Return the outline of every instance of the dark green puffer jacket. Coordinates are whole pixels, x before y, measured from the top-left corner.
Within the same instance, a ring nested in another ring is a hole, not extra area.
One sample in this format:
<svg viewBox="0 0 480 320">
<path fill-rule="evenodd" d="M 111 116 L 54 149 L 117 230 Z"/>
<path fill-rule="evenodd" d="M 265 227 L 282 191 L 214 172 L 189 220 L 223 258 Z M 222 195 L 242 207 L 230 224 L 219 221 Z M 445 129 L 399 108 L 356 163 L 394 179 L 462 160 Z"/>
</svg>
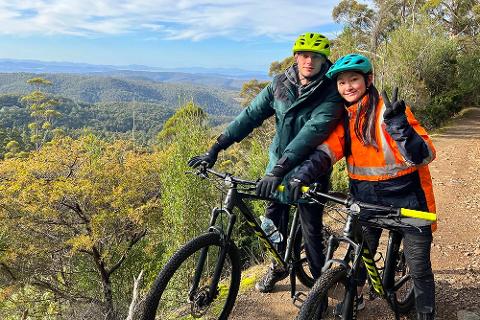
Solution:
<svg viewBox="0 0 480 320">
<path fill-rule="evenodd" d="M 293 169 L 286 176 L 283 183 L 287 182 L 295 167 L 301 163 L 316 147 L 324 141 L 333 130 L 342 116 L 344 108 L 342 100 L 338 93 L 335 83 L 324 76 L 332 62 L 328 61 L 323 66 L 316 80 L 305 86 L 300 86 L 297 76 L 297 69 L 295 65 L 286 70 L 284 74 L 275 76 L 271 83 L 260 92 L 247 108 L 240 113 L 229 125 L 223 135 L 234 141 L 239 142 L 249 134 L 266 119 L 275 115 L 276 125 L 276 132 L 269 150 L 269 162 L 266 172 L 270 172 L 280 158 L 288 160 L 289 166 Z M 288 202 L 287 198 L 281 195 L 280 200 L 284 202 Z"/>
</svg>

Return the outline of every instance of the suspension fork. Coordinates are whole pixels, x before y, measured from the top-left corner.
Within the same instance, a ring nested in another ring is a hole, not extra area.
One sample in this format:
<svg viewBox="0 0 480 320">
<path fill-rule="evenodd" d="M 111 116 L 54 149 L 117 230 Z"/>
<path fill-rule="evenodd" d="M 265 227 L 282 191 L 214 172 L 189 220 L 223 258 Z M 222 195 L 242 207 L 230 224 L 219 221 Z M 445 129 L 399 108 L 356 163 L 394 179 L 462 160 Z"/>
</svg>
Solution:
<svg viewBox="0 0 480 320">
<path fill-rule="evenodd" d="M 232 207 L 230 203 L 232 200 L 232 194 L 233 190 L 231 189 L 227 195 L 226 203 L 228 208 L 213 208 L 209 225 L 209 232 L 216 232 L 220 234 L 221 240 L 221 245 L 219 255 L 215 266 L 215 270 L 209 287 L 209 303 L 216 297 L 218 289 L 218 283 L 220 279 L 226 256 L 229 246 L 231 236 L 236 219 L 236 215 L 231 212 L 230 208 Z M 204 247 L 201 252 L 196 267 L 192 285 L 189 292 L 190 301 L 192 299 L 198 288 L 200 280 L 204 267 L 208 252 L 208 247 Z M 215 227 L 218 216 L 222 213 L 226 213 L 229 219 L 226 232 L 225 234 L 222 229 Z"/>
<path fill-rule="evenodd" d="M 294 213 L 290 231 L 289 235 L 287 239 L 285 256 L 284 257 L 284 261 L 289 265 L 290 271 L 289 269 L 290 277 L 290 285 L 291 297 L 295 303 L 299 297 L 296 290 L 296 268 L 297 264 L 300 264 L 300 261 L 293 261 L 292 255 L 293 247 L 295 242 L 296 234 L 298 228 L 299 214 L 297 208 Z"/>
<path fill-rule="evenodd" d="M 393 287 L 394 285 L 397 256 L 399 255 L 400 244 L 401 242 L 402 236 L 400 233 L 393 231 L 389 231 L 389 235 L 386 255 L 384 272 L 383 277 L 383 284 L 385 288 L 389 289 Z"/>
</svg>

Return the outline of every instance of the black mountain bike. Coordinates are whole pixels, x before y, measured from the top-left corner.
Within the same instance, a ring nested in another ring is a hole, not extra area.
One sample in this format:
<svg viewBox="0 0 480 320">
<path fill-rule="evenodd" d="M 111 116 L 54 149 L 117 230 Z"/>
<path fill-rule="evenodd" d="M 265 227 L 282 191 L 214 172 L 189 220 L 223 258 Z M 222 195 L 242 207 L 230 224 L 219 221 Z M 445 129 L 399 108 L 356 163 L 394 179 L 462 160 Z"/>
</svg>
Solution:
<svg viewBox="0 0 480 320">
<path fill-rule="evenodd" d="M 223 206 L 212 210 L 209 227 L 207 232 L 193 239 L 180 248 L 170 259 L 160 272 L 147 295 L 142 320 L 160 319 L 164 320 L 193 319 L 227 319 L 233 307 L 239 289 L 241 274 L 239 251 L 232 238 L 232 232 L 238 217 L 233 209 L 237 208 L 249 226 L 277 262 L 290 272 L 291 296 L 295 303 L 300 297 L 300 293 L 296 292 L 296 276 L 306 287 L 311 287 L 314 281 L 308 270 L 308 264 L 302 252 L 303 248 L 298 211 L 295 211 L 287 240 L 287 249 L 283 258 L 267 235 L 263 230 L 244 200 L 252 199 L 265 200 L 274 200 L 267 198 L 262 198 L 255 195 L 256 182 L 241 179 L 226 173 L 219 173 L 209 168 L 202 168 L 196 173 L 203 178 L 212 178 L 220 182 L 223 190 L 226 194 Z M 330 235 L 326 227 L 324 230 L 324 239 L 328 239 Z M 218 223 L 225 218 L 226 223 Z"/>
<path fill-rule="evenodd" d="M 370 284 L 376 295 L 385 298 L 394 312 L 397 320 L 401 314 L 407 314 L 414 306 L 413 282 L 406 264 L 402 249 L 402 237 L 398 230 L 398 227 L 392 226 L 392 221 L 399 226 L 411 225 L 414 220 L 403 219 L 407 217 L 435 221 L 437 216 L 433 213 L 362 203 L 339 193 L 323 193 L 312 188 L 305 193 L 305 197 L 324 204 L 327 200 L 343 205 L 335 210 L 346 213 L 343 236 L 331 236 L 328 241 L 326 262 L 322 270 L 322 274 L 309 293 L 301 308 L 297 320 L 328 319 L 338 319 L 339 315 L 344 320 L 356 319 L 357 307 L 356 303 L 357 287 L 356 279 L 363 260 L 366 268 Z M 362 228 L 365 224 L 389 230 L 388 242 L 383 267 L 378 267 L 363 236 Z M 333 259 L 333 253 L 343 243 L 347 248 L 342 254 L 343 259 Z M 360 216 L 364 210 L 369 210 L 368 221 L 359 222 Z M 341 303 L 343 304 L 343 308 L 336 307 Z M 378 216 L 373 212 L 379 212 Z"/>
</svg>

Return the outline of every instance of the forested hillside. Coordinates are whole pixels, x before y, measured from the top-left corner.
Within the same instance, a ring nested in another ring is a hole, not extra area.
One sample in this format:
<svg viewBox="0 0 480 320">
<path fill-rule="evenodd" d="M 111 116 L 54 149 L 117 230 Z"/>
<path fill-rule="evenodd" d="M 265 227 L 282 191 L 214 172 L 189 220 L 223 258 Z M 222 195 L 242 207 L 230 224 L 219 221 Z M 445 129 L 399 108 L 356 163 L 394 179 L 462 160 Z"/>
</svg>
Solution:
<svg viewBox="0 0 480 320">
<path fill-rule="evenodd" d="M 161 129 L 162 125 L 174 112 L 181 105 L 189 101 L 193 102 L 201 106 L 210 116 L 211 123 L 215 125 L 229 121 L 241 109 L 236 97 L 238 92 L 213 87 L 184 84 L 161 83 L 146 79 L 130 78 L 125 74 L 120 77 L 101 76 L 97 75 L 51 74 L 46 74 L 42 76 L 52 84 L 45 88 L 46 93 L 54 97 L 59 101 L 56 109 L 62 114 L 56 121 L 56 125 L 62 127 L 68 131 L 86 128 L 101 133 L 130 133 L 137 130 L 137 137 L 142 137 L 143 141 L 150 139 Z M 0 124 L 2 128 L 16 128 L 20 130 L 28 125 L 30 111 L 20 99 L 34 88 L 26 82 L 37 75 L 24 73 L 0 74 Z"/>
</svg>

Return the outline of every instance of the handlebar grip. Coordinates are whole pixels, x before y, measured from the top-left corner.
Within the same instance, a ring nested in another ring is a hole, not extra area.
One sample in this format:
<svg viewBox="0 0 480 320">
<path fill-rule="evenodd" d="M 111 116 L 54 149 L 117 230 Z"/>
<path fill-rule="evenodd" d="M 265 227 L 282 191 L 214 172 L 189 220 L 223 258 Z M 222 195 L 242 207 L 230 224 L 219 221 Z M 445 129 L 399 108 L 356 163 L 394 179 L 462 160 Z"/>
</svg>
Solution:
<svg viewBox="0 0 480 320">
<path fill-rule="evenodd" d="M 282 192 L 286 191 L 285 190 L 285 186 L 284 185 L 280 185 L 277 187 L 277 191 Z M 310 188 L 307 186 L 302 186 L 301 189 L 302 193 L 303 193 L 307 192 Z"/>
<path fill-rule="evenodd" d="M 426 220 L 429 221 L 437 221 L 436 214 L 437 213 L 433 213 L 415 210 L 403 208 L 401 208 L 400 211 L 400 215 L 404 217 L 408 217 Z"/>
</svg>

